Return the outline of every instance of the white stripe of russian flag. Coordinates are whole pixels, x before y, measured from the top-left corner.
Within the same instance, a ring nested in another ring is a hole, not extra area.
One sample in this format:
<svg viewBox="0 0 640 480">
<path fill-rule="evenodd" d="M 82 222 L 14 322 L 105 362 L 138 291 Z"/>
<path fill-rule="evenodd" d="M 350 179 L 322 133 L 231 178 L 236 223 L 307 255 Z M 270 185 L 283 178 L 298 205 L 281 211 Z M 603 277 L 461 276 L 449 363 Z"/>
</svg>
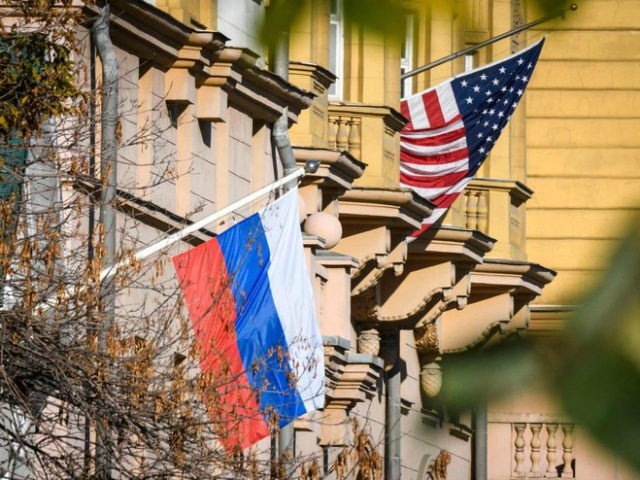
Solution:
<svg viewBox="0 0 640 480">
<path fill-rule="evenodd" d="M 302 239 L 298 218 L 298 204 L 297 189 L 288 192 L 275 203 L 265 209 L 261 218 L 270 251 L 271 260 L 268 274 L 274 303 L 286 338 L 292 370 L 295 374 L 297 389 L 307 412 L 324 407 L 324 353 L 321 335 L 315 317 L 315 309 L 311 284 L 306 270 Z"/>
</svg>

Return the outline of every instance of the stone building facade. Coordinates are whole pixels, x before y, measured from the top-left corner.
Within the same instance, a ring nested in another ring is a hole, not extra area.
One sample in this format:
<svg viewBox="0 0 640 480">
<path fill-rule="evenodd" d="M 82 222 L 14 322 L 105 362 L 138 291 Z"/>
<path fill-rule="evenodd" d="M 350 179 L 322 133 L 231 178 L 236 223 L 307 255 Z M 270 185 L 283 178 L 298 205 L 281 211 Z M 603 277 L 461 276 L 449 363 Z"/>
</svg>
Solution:
<svg viewBox="0 0 640 480">
<path fill-rule="evenodd" d="M 398 112 L 401 88 L 418 90 L 458 72 L 462 61 L 443 66 L 400 86 L 400 69 L 418 66 L 511 27 L 512 6 L 496 2 L 495 7 L 466 2 L 406 2 L 406 44 L 344 21 L 340 2 L 307 1 L 289 35 L 289 83 L 312 95 L 289 130 L 297 161 L 319 160 L 319 171 L 304 178 L 299 191 L 303 200 L 305 241 L 316 298 L 318 317 L 325 342 L 328 391 L 324 410 L 293 425 L 297 458 L 322 453 L 323 470 L 331 475 L 334 458 L 353 441 L 351 420 L 356 419 L 376 451 L 383 457 L 385 478 L 426 478 L 437 461 L 451 478 L 471 478 L 479 447 L 474 433 L 478 419 L 474 413 L 449 418 L 440 405 L 437 397 L 443 381 L 439 361 L 444 357 L 524 332 L 530 320 L 530 303 L 554 277 L 554 271 L 527 260 L 525 240 L 525 203 L 533 194 L 525 183 L 523 113 L 516 116 L 481 177 L 473 181 L 443 224 L 421 239 L 408 244 L 405 236 L 430 214 L 433 205 L 399 186 L 399 132 L 406 121 Z M 263 13 L 258 2 L 189 2 L 157 1 L 156 5 L 187 25 L 205 25 L 230 37 L 226 45 L 261 49 L 251 28 Z M 217 111 L 210 117 L 216 132 L 215 152 L 217 181 L 210 191 L 220 206 L 247 191 L 229 187 L 223 171 L 243 169 L 253 189 L 268 177 L 254 177 L 246 163 L 248 152 L 229 148 L 230 158 L 225 165 L 224 132 L 235 132 L 233 97 L 229 93 L 227 105 L 216 103 Z M 191 69 L 181 72 L 181 86 L 195 84 L 195 94 L 179 99 L 195 112 L 212 109 L 208 99 L 227 92 L 222 77 L 208 95 L 200 91 L 213 80 L 194 80 Z M 511 45 L 506 43 L 476 58 L 477 64 L 508 55 Z M 210 71 L 221 71 L 216 59 Z"/>
<path fill-rule="evenodd" d="M 617 1 L 615 14 L 605 1 L 583 0 L 579 13 L 492 45 L 471 57 L 448 63 L 402 83 L 400 74 L 508 30 L 536 15 L 517 0 L 405 1 L 406 39 L 386 39 L 343 18 L 340 0 L 303 0 L 302 13 L 289 34 L 288 79 L 268 71 L 269 58 L 254 29 L 269 3 L 261 0 L 111 0 L 111 34 L 118 51 L 122 103 L 136 107 L 122 119 L 122 138 L 134 138 L 149 121 L 162 125 L 162 136 L 149 145 L 120 148 L 119 188 L 131 195 L 121 198 L 151 229 L 135 240 L 146 243 L 178 226 L 185 217 L 196 221 L 283 175 L 272 141 L 273 124 L 285 113 L 296 162 L 319 161 L 319 170 L 304 177 L 299 188 L 304 242 L 325 349 L 327 391 L 325 409 L 293 422 L 294 453 L 297 458 L 316 457 L 328 479 L 335 475 L 332 465 L 345 445 L 353 444 L 353 419 L 366 436 L 368 446 L 384 459 L 384 478 L 505 480 L 515 478 L 630 479 L 612 461 L 598 457 L 571 422 L 552 408 L 549 400 L 533 391 L 520 398 L 457 416 L 448 415 L 437 398 L 444 381 L 439 362 L 445 357 L 480 348 L 529 331 L 541 335 L 555 332 L 572 303 L 573 293 L 605 263 L 600 251 L 612 241 L 610 218 L 622 221 L 637 204 L 634 187 L 638 174 L 637 64 L 628 45 L 640 26 L 634 11 L 640 4 L 634 0 Z M 406 243 L 406 235 L 430 215 L 434 205 L 399 186 L 399 133 L 406 121 L 399 112 L 400 94 L 419 91 L 469 67 L 493 61 L 547 33 L 551 31 L 529 91 L 483 167 L 442 222 L 417 241 Z M 153 188 L 153 178 L 168 170 L 176 174 L 174 180 Z M 175 250 L 185 249 L 205 239 L 195 236 Z"/>
<path fill-rule="evenodd" d="M 635 102 L 629 33 L 638 30 L 632 16 L 620 13 L 634 8 L 634 1 L 617 2 L 615 10 L 596 0 L 581 2 L 580 11 L 479 51 L 465 64 L 481 66 L 549 33 L 527 100 L 516 112 L 489 159 L 439 227 L 419 241 L 408 244 L 403 239 L 430 212 L 431 204 L 398 187 L 399 132 L 406 120 L 397 112 L 401 94 L 421 90 L 465 69 L 462 58 L 401 83 L 399 74 L 529 21 L 537 14 L 515 1 L 404 2 L 408 32 L 403 44 L 344 21 L 340 1 L 307 0 L 289 36 L 289 77 L 286 82 L 265 70 L 269 58 L 254 29 L 264 14 L 265 2 L 157 0 L 154 5 L 177 20 L 173 28 L 183 31 L 178 45 L 157 35 L 145 48 L 164 52 L 136 51 L 122 29 L 122 59 L 145 71 L 130 82 L 140 100 L 153 95 L 179 107 L 180 118 L 198 118 L 198 122 L 177 123 L 174 145 L 180 175 L 173 192 L 148 192 L 149 198 L 181 216 L 200 204 L 203 215 L 238 198 L 281 174 L 280 167 L 269 146 L 271 125 L 286 106 L 291 121 L 290 135 L 297 161 L 319 160 L 320 171 L 304 178 L 301 186 L 305 239 L 321 328 L 326 340 L 327 378 L 330 386 L 325 409 L 313 418 L 296 421 L 294 437 L 298 456 L 321 451 L 328 472 L 334 453 L 351 441 L 349 419 L 357 418 L 384 459 L 386 478 L 425 478 L 434 461 L 446 451 L 448 478 L 471 478 L 480 456 L 487 452 L 487 479 L 513 478 L 545 469 L 547 477 L 624 478 L 610 462 L 597 460 L 572 424 L 535 392 L 506 404 L 487 406 L 487 445 L 478 445 L 479 412 L 450 419 L 436 405 L 442 380 L 438 360 L 529 329 L 535 334 L 556 330 L 570 307 L 575 292 L 604 262 L 603 252 L 614 234 L 603 222 L 622 221 L 634 207 L 633 158 L 637 143 L 629 97 Z M 131 2 L 118 2 L 133 31 L 140 27 L 137 15 L 158 16 L 156 11 Z M 540 465 L 531 465 L 532 449 L 538 449 Z M 603 42 L 604 32 L 613 27 L 616 35 Z M 218 41 L 215 55 L 206 53 L 212 42 Z M 588 166 L 574 160 L 576 152 L 585 157 Z"/>
</svg>

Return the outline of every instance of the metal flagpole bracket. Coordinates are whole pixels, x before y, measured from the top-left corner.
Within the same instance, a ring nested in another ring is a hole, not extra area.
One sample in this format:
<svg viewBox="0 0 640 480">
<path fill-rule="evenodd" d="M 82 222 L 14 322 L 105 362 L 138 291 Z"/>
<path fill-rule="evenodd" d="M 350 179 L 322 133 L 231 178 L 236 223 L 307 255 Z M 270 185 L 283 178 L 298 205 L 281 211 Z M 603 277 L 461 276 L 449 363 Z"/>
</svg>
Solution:
<svg viewBox="0 0 640 480">
<path fill-rule="evenodd" d="M 140 261 L 170 246 L 200 229 L 219 220 L 225 216 L 284 186 L 289 182 L 299 179 L 309 173 L 315 173 L 321 163 L 317 161 L 307 161 L 304 167 L 297 168 L 296 170 L 280 179 L 273 182 L 218 211 L 188 226 L 158 242 L 138 251 L 124 259 L 102 270 L 99 277 L 102 281 L 115 275 L 120 268 L 128 265 L 135 261 Z M 50 297 L 39 304 L 38 309 L 47 310 L 54 306 L 54 298 Z M 67 298 L 75 291 L 75 286 L 67 286 L 64 293 Z M 84 291 L 87 287 L 82 285 L 79 291 Z"/>
<path fill-rule="evenodd" d="M 119 268 L 127 265 L 134 260 L 143 260 L 156 253 L 168 247 L 194 232 L 219 220 L 225 216 L 264 196 L 294 180 L 300 178 L 309 173 L 315 173 L 319 166 L 319 161 L 307 161 L 304 167 L 299 168 L 282 178 L 258 190 L 214 213 L 186 227 L 162 240 L 139 251 L 127 258 L 103 270 L 100 275 L 101 280 L 113 276 Z"/>
<path fill-rule="evenodd" d="M 403 81 L 409 78 L 460 57 L 466 55 L 475 53 L 479 49 L 503 39 L 514 35 L 518 33 L 543 23 L 554 18 L 561 17 L 564 19 L 567 11 L 576 11 L 578 8 L 577 4 L 573 3 L 567 9 L 563 9 L 557 12 L 520 26 L 491 38 L 477 44 L 454 53 L 401 75 L 400 79 Z"/>
<path fill-rule="evenodd" d="M 316 173 L 320 165 L 320 162 L 316 160 L 310 160 L 306 162 L 304 166 L 304 170 L 306 174 L 311 174 Z"/>
</svg>

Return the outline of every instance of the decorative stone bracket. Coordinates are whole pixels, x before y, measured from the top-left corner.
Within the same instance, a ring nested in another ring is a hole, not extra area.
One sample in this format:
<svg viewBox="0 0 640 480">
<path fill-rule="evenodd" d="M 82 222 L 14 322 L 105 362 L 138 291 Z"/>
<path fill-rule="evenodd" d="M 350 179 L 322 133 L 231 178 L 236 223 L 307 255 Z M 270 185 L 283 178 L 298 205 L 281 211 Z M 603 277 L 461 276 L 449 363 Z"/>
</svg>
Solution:
<svg viewBox="0 0 640 480">
<path fill-rule="evenodd" d="M 396 278 L 384 277 L 380 283 L 381 294 L 377 314 L 379 322 L 399 322 L 410 328 L 423 326 L 436 320 L 443 311 L 449 308 L 461 309 L 465 307 L 470 289 L 470 278 L 469 273 L 473 267 L 482 261 L 483 257 L 493 246 L 493 240 L 477 231 L 440 227 L 430 233 L 428 237 L 410 243 L 408 258 L 403 275 Z"/>
<path fill-rule="evenodd" d="M 441 349 L 442 353 L 453 353 L 466 350 L 487 342 L 497 334 L 504 336 L 526 329 L 528 324 L 529 312 L 528 303 L 541 293 L 544 286 L 553 280 L 555 272 L 537 264 L 510 260 L 488 259 L 482 264 L 477 265 L 471 273 L 471 293 L 463 314 L 454 310 L 445 311 L 439 320 Z"/>
<path fill-rule="evenodd" d="M 436 320 L 445 309 L 450 308 L 461 309 L 465 307 L 471 286 L 469 271 L 478 263 L 482 261 L 483 255 L 493 247 L 493 240 L 476 231 L 448 228 L 439 228 L 434 232 L 429 240 L 416 240 L 409 245 L 408 257 L 403 266 L 403 270 L 396 275 L 380 275 L 374 288 L 370 288 L 363 293 L 353 296 L 352 305 L 355 321 L 387 325 L 392 324 L 405 328 L 418 328 Z"/>
<path fill-rule="evenodd" d="M 338 200 L 339 215 L 343 226 L 343 238 L 333 249 L 358 259 L 360 263 L 358 270 L 354 272 L 352 283 L 352 296 L 358 296 L 375 286 L 385 271 L 390 270 L 396 276 L 402 273 L 407 256 L 406 237 L 410 231 L 420 225 L 421 220 L 431 213 L 431 205 L 410 191 L 366 188 L 355 188 L 344 193 Z"/>
<path fill-rule="evenodd" d="M 232 105 L 238 109 L 250 112 L 254 118 L 272 122 L 286 112 L 291 123 L 295 122 L 300 111 L 309 107 L 314 96 L 311 92 L 300 89 L 271 72 L 257 66 L 259 55 L 249 50 L 224 45 L 230 39 L 218 32 L 196 30 L 169 16 L 154 7 L 143 2 L 132 2 L 125 0 L 112 0 L 111 31 L 114 42 L 150 64 L 165 70 L 165 100 L 172 104 L 192 104 L 196 106 L 195 116 L 201 121 L 226 121 L 227 106 Z M 96 7 L 86 6 L 86 11 L 91 15 L 97 12 Z"/>
<path fill-rule="evenodd" d="M 290 123 L 295 122 L 300 111 L 310 106 L 313 99 L 313 94 L 292 85 L 273 73 L 255 66 L 259 56 L 247 49 L 224 47 L 213 56 L 210 66 L 204 69 L 197 82 L 198 108 L 196 114 L 200 120 L 225 121 L 227 105 L 232 105 L 240 110 L 248 112 L 255 118 L 271 123 L 286 111 Z"/>
<path fill-rule="evenodd" d="M 348 416 L 349 412 L 357 403 L 372 398 L 377 390 L 383 367 L 382 360 L 371 354 L 349 352 L 350 342 L 340 337 L 324 337 L 325 351 L 325 369 L 327 386 L 326 403 L 322 413 L 322 424 L 319 441 L 320 445 L 342 446 L 350 444 L 351 426 Z"/>
</svg>

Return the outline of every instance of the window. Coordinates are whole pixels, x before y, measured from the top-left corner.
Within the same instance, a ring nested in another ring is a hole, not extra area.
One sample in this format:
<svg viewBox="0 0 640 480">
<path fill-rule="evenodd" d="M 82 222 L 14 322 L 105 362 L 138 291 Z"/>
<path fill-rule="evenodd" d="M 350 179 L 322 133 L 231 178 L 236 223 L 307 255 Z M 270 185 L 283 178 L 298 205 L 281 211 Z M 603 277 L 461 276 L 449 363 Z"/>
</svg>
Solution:
<svg viewBox="0 0 640 480">
<path fill-rule="evenodd" d="M 344 59 L 344 33 L 343 10 L 342 0 L 330 0 L 330 7 L 329 42 L 329 70 L 337 76 L 336 82 L 329 88 L 329 97 L 334 98 L 342 98 L 343 94 L 343 79 L 344 71 L 343 67 Z"/>
<path fill-rule="evenodd" d="M 476 62 L 477 52 L 473 52 L 464 56 L 464 72 L 468 72 L 476 68 Z"/>
<path fill-rule="evenodd" d="M 403 74 L 413 70 L 414 45 L 415 25 L 415 15 L 411 14 L 407 14 L 405 17 L 405 38 L 402 44 L 401 59 L 401 74 Z M 403 80 L 401 86 L 401 97 L 403 98 L 413 93 L 413 78 L 408 78 Z"/>
</svg>

